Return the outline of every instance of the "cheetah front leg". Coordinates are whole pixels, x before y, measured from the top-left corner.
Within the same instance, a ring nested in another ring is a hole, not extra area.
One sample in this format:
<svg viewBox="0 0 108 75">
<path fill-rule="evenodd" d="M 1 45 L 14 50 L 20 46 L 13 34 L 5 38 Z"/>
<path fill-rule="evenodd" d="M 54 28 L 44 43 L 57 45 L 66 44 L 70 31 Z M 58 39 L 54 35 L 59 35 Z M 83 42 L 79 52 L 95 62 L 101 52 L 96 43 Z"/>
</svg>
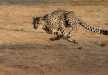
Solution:
<svg viewBox="0 0 108 75">
<path fill-rule="evenodd" d="M 83 48 L 76 40 L 72 39 L 72 35 L 71 32 L 73 31 L 68 31 L 70 32 L 65 32 L 63 38 L 68 41 L 72 43 L 74 43 L 75 47 L 78 49 L 82 49 Z"/>
<path fill-rule="evenodd" d="M 50 38 L 51 41 L 60 40 L 63 36 L 59 31 L 55 31 L 55 33 L 54 31 L 52 35 L 54 36 Z"/>
<path fill-rule="evenodd" d="M 67 33 L 64 33 L 63 38 L 64 39 L 75 44 L 77 44 L 79 43 L 75 40 L 70 37 L 72 37 L 71 32 Z"/>
<path fill-rule="evenodd" d="M 78 49 L 82 49 L 83 47 L 75 40 L 71 38 L 71 34 L 69 32 L 66 36 L 65 34 L 65 38 L 63 35 L 63 39 L 64 39 L 72 43 L 74 43 L 75 47 Z"/>
<path fill-rule="evenodd" d="M 62 36 L 58 36 L 54 37 L 51 37 L 50 39 L 51 41 L 60 40 Z"/>
</svg>

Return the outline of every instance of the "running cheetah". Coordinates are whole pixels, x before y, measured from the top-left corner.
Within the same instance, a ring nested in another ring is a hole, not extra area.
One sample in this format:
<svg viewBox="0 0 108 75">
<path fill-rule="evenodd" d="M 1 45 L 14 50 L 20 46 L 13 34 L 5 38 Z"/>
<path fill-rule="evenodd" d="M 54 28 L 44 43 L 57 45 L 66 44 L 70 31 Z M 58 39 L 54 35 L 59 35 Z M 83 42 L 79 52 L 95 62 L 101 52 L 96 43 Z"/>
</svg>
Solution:
<svg viewBox="0 0 108 75">
<path fill-rule="evenodd" d="M 75 44 L 75 40 L 71 40 L 70 37 L 71 39 L 71 33 L 75 28 L 78 24 L 79 25 L 83 27 L 87 30 L 91 31 L 92 32 L 96 32 L 101 34 L 108 35 L 108 31 L 106 30 L 100 29 L 93 26 L 89 25 L 81 20 L 78 16 L 77 17 L 73 11 L 60 10 L 56 10 L 51 13 L 45 15 L 41 17 L 33 17 L 33 24 L 32 22 L 34 29 L 35 29 L 39 28 L 37 27 L 41 25 L 43 30 L 45 30 L 48 34 L 52 34 L 54 36 L 49 39 L 52 40 L 58 40 L 62 38 L 63 39 L 65 39 L 69 41 L 74 41 Z"/>
</svg>

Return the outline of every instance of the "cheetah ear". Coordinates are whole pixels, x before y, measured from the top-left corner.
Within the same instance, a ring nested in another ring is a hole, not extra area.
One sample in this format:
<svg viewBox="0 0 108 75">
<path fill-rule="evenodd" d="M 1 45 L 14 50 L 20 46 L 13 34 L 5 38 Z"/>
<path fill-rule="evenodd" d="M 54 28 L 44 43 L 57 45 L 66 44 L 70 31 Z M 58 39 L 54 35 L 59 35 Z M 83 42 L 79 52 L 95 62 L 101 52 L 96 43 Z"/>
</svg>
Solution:
<svg viewBox="0 0 108 75">
<path fill-rule="evenodd" d="M 36 16 L 33 16 L 32 19 L 36 19 Z"/>
<path fill-rule="evenodd" d="M 34 24 L 36 19 L 36 16 L 32 16 L 32 24 Z"/>
<path fill-rule="evenodd" d="M 33 21 L 39 21 L 40 19 L 40 17 L 34 16 L 32 17 Z"/>
</svg>

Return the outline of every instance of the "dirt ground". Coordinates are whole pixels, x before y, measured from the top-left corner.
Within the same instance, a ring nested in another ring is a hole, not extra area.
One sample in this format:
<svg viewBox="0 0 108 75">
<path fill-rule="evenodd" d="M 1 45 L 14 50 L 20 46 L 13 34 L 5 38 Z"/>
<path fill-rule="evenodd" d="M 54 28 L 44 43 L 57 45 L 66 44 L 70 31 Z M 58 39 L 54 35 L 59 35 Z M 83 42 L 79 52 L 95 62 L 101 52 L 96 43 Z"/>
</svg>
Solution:
<svg viewBox="0 0 108 75">
<path fill-rule="evenodd" d="M 51 41 L 48 39 L 52 36 L 48 34 L 46 34 L 40 27 L 36 32 L 32 27 L 32 16 L 41 16 L 51 12 L 57 9 L 62 9 L 74 11 L 76 15 L 80 16 L 83 20 L 89 24 L 101 27 L 107 29 L 108 29 L 108 6 L 79 6 L 63 5 L 59 6 L 43 5 L 38 6 L 36 5 L 32 6 L 20 5 L 3 5 L 1 6 L 0 7 L 0 75 L 108 75 L 108 47 L 108 36 L 102 35 L 96 33 L 92 33 L 85 30 L 81 27 L 77 27 L 79 28 L 77 30 L 73 32 L 73 39 L 77 40 L 79 44 L 77 45 L 74 44 L 66 41 L 65 40 Z M 81 48 L 78 47 L 81 46 Z"/>
</svg>

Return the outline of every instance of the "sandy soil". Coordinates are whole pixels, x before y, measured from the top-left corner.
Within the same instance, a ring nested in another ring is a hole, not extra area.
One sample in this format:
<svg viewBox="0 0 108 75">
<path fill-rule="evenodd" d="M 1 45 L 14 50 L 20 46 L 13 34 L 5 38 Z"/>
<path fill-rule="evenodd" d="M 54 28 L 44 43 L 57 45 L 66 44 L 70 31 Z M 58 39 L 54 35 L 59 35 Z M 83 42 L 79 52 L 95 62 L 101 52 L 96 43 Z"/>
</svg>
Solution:
<svg viewBox="0 0 108 75">
<path fill-rule="evenodd" d="M 1 6 L 0 7 L 0 75 L 103 75 L 101 74 L 106 75 L 108 74 L 107 69 L 108 71 L 108 40 L 108 36 L 101 35 L 94 33 L 89 32 L 80 27 L 75 31 L 73 32 L 73 36 L 72 38 L 78 41 L 79 45 L 76 45 L 72 43 L 68 42 L 64 40 L 54 41 L 53 42 L 48 39 L 52 35 L 47 34 L 42 30 L 40 28 L 36 31 L 33 29 L 31 24 L 32 20 L 32 16 L 37 15 L 38 17 L 51 12 L 54 10 L 61 8 L 61 9 L 72 10 L 86 22 L 92 25 L 98 26 L 102 27 L 106 29 L 108 28 L 108 15 L 107 17 L 108 11 L 107 12 L 108 8 L 107 6 L 72 6 L 68 5 L 64 6 L 48 6 L 40 5 L 42 6 L 37 6 L 9 5 L 3 5 Z M 78 47 L 81 46 L 81 48 Z"/>
</svg>

